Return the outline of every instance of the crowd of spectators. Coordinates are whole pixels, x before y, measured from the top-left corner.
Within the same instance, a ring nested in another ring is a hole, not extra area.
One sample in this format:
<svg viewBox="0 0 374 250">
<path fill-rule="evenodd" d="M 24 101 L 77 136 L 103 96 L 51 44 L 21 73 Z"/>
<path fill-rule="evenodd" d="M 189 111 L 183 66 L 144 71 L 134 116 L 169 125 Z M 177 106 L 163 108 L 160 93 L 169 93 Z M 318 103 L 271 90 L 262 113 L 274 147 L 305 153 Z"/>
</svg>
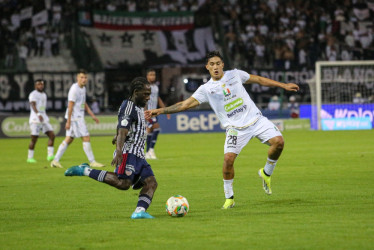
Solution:
<svg viewBox="0 0 374 250">
<path fill-rule="evenodd" d="M 217 29 L 223 29 L 223 40 L 216 34 L 217 44 L 224 44 L 232 66 L 244 68 L 301 69 L 306 67 L 313 68 L 316 60 L 362 60 L 374 58 L 374 0 L 223 0 L 219 1 L 205 0 L 97 0 L 93 1 L 51 0 L 42 1 L 22 0 L 1 0 L 0 5 L 1 26 L 0 31 L 0 38 L 3 42 L 0 46 L 0 58 L 5 58 L 4 67 L 12 67 L 16 55 L 24 62 L 27 57 L 34 56 L 51 56 L 59 54 L 59 43 L 62 35 L 69 34 L 72 23 L 76 21 L 77 9 L 135 12 L 139 11 L 152 12 L 185 11 L 196 11 L 203 6 L 211 17 L 219 20 L 219 25 L 214 25 L 215 33 L 219 33 Z M 46 9 L 49 17 L 46 23 L 34 26 L 22 19 L 22 11 L 31 6 L 34 14 Z"/>
<path fill-rule="evenodd" d="M 116 0 L 112 1 L 102 0 L 98 0 L 94 1 L 78 1 L 78 8 L 84 7 L 85 8 L 102 10 L 113 11 L 138 12 L 156 12 L 195 11 L 206 1 L 204 0 Z"/>
<path fill-rule="evenodd" d="M 221 6 L 221 10 L 225 32 L 225 39 L 230 56 L 234 66 L 244 66 L 248 68 L 266 68 L 283 69 L 313 67 L 316 60 L 326 60 L 330 61 L 343 60 L 359 60 L 374 59 L 374 21 L 374 0 L 368 0 L 239 0 L 229 0 Z"/>
<path fill-rule="evenodd" d="M 72 21 L 76 19 L 69 18 L 65 19 L 63 18 L 72 14 L 66 6 L 68 3 L 65 1 L 47 1 L 17 0 L 0 1 L 0 39 L 5 42 L 0 43 L 0 58 L 4 58 L 3 65 L 4 68 L 12 68 L 17 67 L 21 70 L 26 69 L 26 59 L 29 57 L 49 57 L 59 55 L 60 51 L 60 47 L 61 33 L 68 31 Z M 18 60 L 20 65 L 15 65 Z"/>
</svg>

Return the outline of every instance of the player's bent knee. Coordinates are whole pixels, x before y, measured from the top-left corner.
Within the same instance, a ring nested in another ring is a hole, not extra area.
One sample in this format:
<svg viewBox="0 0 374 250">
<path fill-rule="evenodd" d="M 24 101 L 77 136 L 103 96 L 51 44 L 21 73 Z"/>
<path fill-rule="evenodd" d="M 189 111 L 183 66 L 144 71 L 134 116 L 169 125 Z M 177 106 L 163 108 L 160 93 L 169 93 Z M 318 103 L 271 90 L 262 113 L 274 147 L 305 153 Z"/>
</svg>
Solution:
<svg viewBox="0 0 374 250">
<path fill-rule="evenodd" d="M 274 146 L 273 145 L 278 149 L 281 150 L 284 148 L 284 141 L 283 137 L 279 136 L 273 138 L 269 141 L 270 145 Z"/>
<path fill-rule="evenodd" d="M 130 188 L 131 184 L 131 182 L 130 182 L 126 179 L 120 179 L 117 185 L 116 186 L 117 189 L 124 190 L 128 190 Z"/>
<path fill-rule="evenodd" d="M 276 140 L 275 144 L 277 149 L 279 150 L 283 150 L 284 146 L 284 141 L 283 137 L 278 136 L 277 138 L 276 136 Z"/>
<path fill-rule="evenodd" d="M 154 176 L 150 176 L 152 177 L 147 177 L 149 178 L 145 179 L 145 184 L 144 186 L 149 189 L 156 190 L 158 185 L 158 184 Z"/>
</svg>

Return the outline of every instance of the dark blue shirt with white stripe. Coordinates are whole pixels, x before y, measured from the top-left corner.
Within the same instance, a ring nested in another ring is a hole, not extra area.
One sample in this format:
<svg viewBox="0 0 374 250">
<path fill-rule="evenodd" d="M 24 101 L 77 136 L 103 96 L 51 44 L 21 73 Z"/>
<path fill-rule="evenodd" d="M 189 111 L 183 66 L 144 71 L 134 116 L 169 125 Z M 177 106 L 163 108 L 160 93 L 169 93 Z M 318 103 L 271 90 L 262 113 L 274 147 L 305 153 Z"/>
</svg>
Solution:
<svg viewBox="0 0 374 250">
<path fill-rule="evenodd" d="M 119 109 L 118 114 L 118 123 L 117 128 L 125 128 L 129 130 L 128 134 L 125 140 L 125 142 L 122 150 L 124 154 L 127 153 L 135 154 L 137 156 L 144 159 L 144 150 L 147 133 L 146 132 L 146 122 L 144 116 L 144 108 L 139 107 L 135 105 L 135 103 L 130 100 L 124 100 Z"/>
</svg>

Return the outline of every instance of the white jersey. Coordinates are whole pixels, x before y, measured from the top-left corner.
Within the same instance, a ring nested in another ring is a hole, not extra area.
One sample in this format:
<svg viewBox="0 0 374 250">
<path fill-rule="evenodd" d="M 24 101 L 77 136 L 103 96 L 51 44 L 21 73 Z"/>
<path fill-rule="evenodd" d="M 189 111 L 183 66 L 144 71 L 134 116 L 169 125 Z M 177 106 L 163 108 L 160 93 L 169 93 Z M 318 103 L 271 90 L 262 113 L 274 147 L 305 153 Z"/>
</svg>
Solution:
<svg viewBox="0 0 374 250">
<path fill-rule="evenodd" d="M 29 95 L 29 102 L 35 102 L 36 104 L 36 108 L 43 118 L 43 122 L 47 123 L 48 121 L 49 123 L 49 119 L 46 113 L 47 97 L 47 96 L 44 92 L 40 92 L 36 90 L 33 90 Z M 29 123 L 40 123 L 40 121 L 37 115 L 34 110 L 30 106 L 30 114 Z"/>
<path fill-rule="evenodd" d="M 234 69 L 235 70 L 225 71 L 223 77 L 217 81 L 211 79 L 205 84 L 199 87 L 192 96 L 194 98 L 200 103 L 208 102 L 218 117 L 223 127 L 243 128 L 251 125 L 259 119 L 261 115 L 261 113 L 249 96 L 243 85 L 251 76 L 245 71 Z"/>
<path fill-rule="evenodd" d="M 85 111 L 86 95 L 86 89 L 85 87 L 81 88 L 79 87 L 78 83 L 74 83 L 71 87 L 68 94 L 68 101 L 70 101 L 74 102 L 73 109 L 71 117 L 71 120 L 74 121 L 79 120 L 84 118 Z M 66 119 L 68 119 L 68 108 L 67 108 L 65 116 Z"/>
<path fill-rule="evenodd" d="M 150 99 L 148 102 L 148 110 L 155 109 L 156 109 L 158 105 L 159 89 L 158 85 L 155 82 L 154 84 L 150 84 L 151 88 L 151 92 Z"/>
</svg>

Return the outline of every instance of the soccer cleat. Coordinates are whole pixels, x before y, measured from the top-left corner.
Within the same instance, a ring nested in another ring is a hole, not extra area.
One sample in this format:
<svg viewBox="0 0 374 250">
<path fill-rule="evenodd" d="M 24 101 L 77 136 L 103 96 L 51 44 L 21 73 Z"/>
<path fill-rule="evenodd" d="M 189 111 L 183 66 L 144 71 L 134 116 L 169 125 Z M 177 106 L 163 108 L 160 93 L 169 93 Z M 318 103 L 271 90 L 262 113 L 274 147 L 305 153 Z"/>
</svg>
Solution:
<svg viewBox="0 0 374 250">
<path fill-rule="evenodd" d="M 61 164 L 57 161 L 56 160 L 52 160 L 50 164 L 51 167 L 58 168 L 63 168 Z"/>
<path fill-rule="evenodd" d="M 83 176 L 84 174 L 84 170 L 89 167 L 87 163 L 84 163 L 78 166 L 74 166 L 67 169 L 64 174 L 66 176 Z"/>
<path fill-rule="evenodd" d="M 222 209 L 226 209 L 233 208 L 235 205 L 234 199 L 226 199 L 226 200 L 223 206 L 222 205 Z"/>
<path fill-rule="evenodd" d="M 144 211 L 143 211 L 136 213 L 137 212 L 133 212 L 132 216 L 131 214 L 131 219 L 152 219 L 156 218 L 152 216 L 151 215 Z"/>
<path fill-rule="evenodd" d="M 95 161 L 92 162 L 88 165 L 91 167 L 104 167 L 105 165 Z"/>
<path fill-rule="evenodd" d="M 37 163 L 37 161 L 33 158 L 28 158 L 27 161 L 27 163 Z"/>
<path fill-rule="evenodd" d="M 156 156 L 153 148 L 152 148 L 150 149 L 149 149 L 148 153 L 150 158 L 148 159 L 157 159 L 157 157 Z"/>
<path fill-rule="evenodd" d="M 151 159 L 151 157 L 148 151 L 147 153 L 146 151 L 145 155 L 145 159 Z"/>
<path fill-rule="evenodd" d="M 269 176 L 265 175 L 264 170 L 262 167 L 258 172 L 259 176 L 262 180 L 263 184 L 263 188 L 266 194 L 270 195 L 272 194 L 271 185 L 271 176 Z"/>
<path fill-rule="evenodd" d="M 47 156 L 47 161 L 51 161 L 55 159 L 53 158 L 56 156 L 52 155 L 51 156 Z"/>
</svg>

